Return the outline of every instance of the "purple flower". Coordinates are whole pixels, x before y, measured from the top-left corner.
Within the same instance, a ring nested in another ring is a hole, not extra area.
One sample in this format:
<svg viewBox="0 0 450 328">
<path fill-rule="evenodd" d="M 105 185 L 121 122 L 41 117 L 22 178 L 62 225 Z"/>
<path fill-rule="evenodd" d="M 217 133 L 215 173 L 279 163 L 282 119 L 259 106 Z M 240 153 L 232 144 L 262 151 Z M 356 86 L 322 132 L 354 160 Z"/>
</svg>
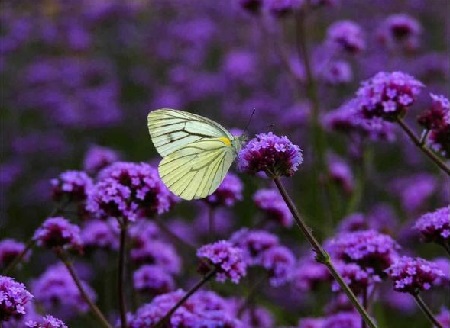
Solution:
<svg viewBox="0 0 450 328">
<path fill-rule="evenodd" d="M 52 190 L 52 194 L 53 200 L 58 202 L 64 199 L 77 202 L 85 200 L 89 192 L 93 185 L 92 179 L 83 171 L 67 171 L 62 173 L 56 178 L 51 179 Z"/>
<path fill-rule="evenodd" d="M 359 314 L 354 312 L 340 312 L 326 317 L 323 327 L 324 328 L 360 328 L 361 326 L 361 318 Z"/>
<path fill-rule="evenodd" d="M 392 280 L 394 284 L 393 285 L 394 290 L 400 292 L 409 293 L 415 295 L 421 291 L 430 289 L 441 278 L 445 277 L 444 273 L 433 263 L 421 258 L 414 258 L 403 256 L 393 263 L 386 271 L 388 275 Z"/>
<path fill-rule="evenodd" d="M 291 213 L 289 209 L 279 193 L 276 189 L 260 189 L 254 195 L 253 199 L 258 208 L 262 210 L 265 214 L 267 218 L 271 221 L 279 222 L 283 227 L 291 227 L 293 223 L 293 218 Z"/>
<path fill-rule="evenodd" d="M 419 44 L 419 38 L 422 31 L 422 27 L 418 21 L 412 17 L 406 14 L 394 14 L 385 19 L 380 26 L 378 33 L 378 37 L 379 41 L 389 47 L 401 46 L 404 50 L 411 51 L 418 49 Z"/>
<path fill-rule="evenodd" d="M 424 242 L 433 242 L 449 247 L 450 245 L 450 204 L 448 206 L 441 208 L 429 213 L 422 215 L 416 222 L 414 228 L 419 231 L 421 235 Z"/>
<path fill-rule="evenodd" d="M 428 109 L 418 116 L 417 121 L 423 127 L 428 130 L 432 130 L 439 129 L 445 126 L 450 124 L 450 102 L 445 96 L 441 95 L 435 95 L 430 93 L 430 97 L 432 98 L 432 103 L 429 109 Z"/>
<path fill-rule="evenodd" d="M 351 66 L 347 62 L 343 61 L 334 61 L 325 67 L 325 68 L 321 74 L 322 79 L 327 83 L 332 85 L 336 85 L 348 83 L 352 81 L 353 77 Z"/>
<path fill-rule="evenodd" d="M 168 211 L 176 199 L 165 186 L 160 179 L 156 169 L 145 163 L 117 162 L 99 172 L 98 176 L 100 180 L 93 188 L 87 199 L 87 210 L 98 218 L 103 219 L 110 217 L 123 218 L 133 221 L 141 217 L 151 217 L 162 214 Z"/>
<path fill-rule="evenodd" d="M 26 327 L 35 328 L 68 328 L 68 326 L 61 320 L 54 317 L 50 315 L 45 315 L 42 319 L 38 321 L 32 320 L 28 321 L 25 323 Z"/>
<path fill-rule="evenodd" d="M 237 0 L 239 1 L 239 5 L 245 10 L 249 12 L 254 14 L 259 13 L 260 9 L 262 8 L 263 2 L 265 0 Z"/>
<path fill-rule="evenodd" d="M 25 249 L 25 245 L 12 239 L 5 239 L 1 241 L 0 242 L 0 268 L 4 268 L 9 264 Z M 29 260 L 30 252 L 27 252 L 27 256 L 26 254 L 25 260 Z"/>
<path fill-rule="evenodd" d="M 325 319 L 323 318 L 316 318 L 310 317 L 300 318 L 297 328 L 324 328 Z"/>
<path fill-rule="evenodd" d="M 393 141 L 395 137 L 394 133 L 393 124 L 389 123 L 378 117 L 368 118 L 359 110 L 359 99 L 352 99 L 340 107 L 328 113 L 323 116 L 322 123 L 327 130 L 338 131 L 352 136 L 354 135 L 367 138 L 374 140 L 382 140 Z"/>
<path fill-rule="evenodd" d="M 355 263 L 359 265 L 368 272 L 375 275 L 382 276 L 384 272 L 394 261 L 398 257 L 397 250 L 399 246 L 390 236 L 371 230 L 360 231 L 344 233 L 339 234 L 337 237 L 329 242 L 330 253 L 332 257 L 342 260 L 347 263 Z"/>
<path fill-rule="evenodd" d="M 224 61 L 222 65 L 222 71 L 224 72 L 225 76 L 229 78 L 233 81 L 239 81 L 243 82 L 247 84 L 255 82 L 257 75 L 258 70 L 257 67 L 257 58 L 254 53 L 248 51 L 244 51 L 234 51 L 230 52 L 225 56 Z"/>
<path fill-rule="evenodd" d="M 228 241 L 222 240 L 215 243 L 205 245 L 197 250 L 197 257 L 208 260 L 214 267 L 217 271 L 216 276 L 216 281 L 223 282 L 228 279 L 237 284 L 242 277 L 246 275 L 246 267 L 247 265 L 245 261 L 242 249 L 233 245 L 233 244 Z"/>
<path fill-rule="evenodd" d="M 153 240 L 146 240 L 141 243 L 133 245 L 130 252 L 130 256 L 133 261 L 137 264 L 148 264 L 157 265 L 161 267 L 168 272 L 172 274 L 176 274 L 180 272 L 181 266 L 181 259 L 172 245 L 161 241 Z"/>
<path fill-rule="evenodd" d="M 250 328 L 271 328 L 275 326 L 274 318 L 270 311 L 262 307 L 258 306 L 250 309 L 244 310 L 241 316 L 241 320 L 244 326 Z"/>
<path fill-rule="evenodd" d="M 47 270 L 38 278 L 32 282 L 32 287 L 31 289 L 37 301 L 42 304 L 45 310 L 53 313 L 57 312 L 59 317 L 69 319 L 79 313 L 86 313 L 89 309 L 89 307 L 82 297 L 78 288 L 64 265 L 60 264 L 56 264 L 47 268 Z M 94 291 L 83 281 L 81 282 L 91 300 L 95 301 L 96 295 Z"/>
<path fill-rule="evenodd" d="M 340 263 L 335 263 L 337 271 L 340 273 L 343 279 L 346 283 L 353 291 L 356 294 L 361 294 L 368 289 L 368 288 L 372 283 L 380 281 L 379 277 L 375 276 L 372 277 L 369 273 L 362 269 L 358 264 L 352 263 Z M 332 291 L 339 291 L 340 287 L 335 280 L 332 284 Z"/>
<path fill-rule="evenodd" d="M 265 251 L 262 255 L 261 264 L 269 273 L 269 279 L 270 285 L 274 287 L 278 287 L 290 281 L 295 264 L 295 258 L 291 250 L 286 247 L 279 245 L 281 246 L 275 246 Z"/>
<path fill-rule="evenodd" d="M 112 149 L 95 145 L 92 145 L 87 151 L 84 157 L 83 164 L 83 169 L 89 173 L 95 175 L 101 170 L 115 162 L 119 160 L 119 153 Z"/>
<path fill-rule="evenodd" d="M 436 320 L 445 328 L 449 328 L 450 326 L 450 312 L 448 308 L 442 307 L 441 311 L 440 313 L 436 315 Z"/>
<path fill-rule="evenodd" d="M 208 204 L 215 206 L 232 206 L 238 201 L 242 199 L 242 191 L 243 187 L 242 183 L 238 177 L 232 173 L 228 173 L 224 179 L 219 187 L 209 196 L 205 199 Z"/>
<path fill-rule="evenodd" d="M 82 241 L 80 235 L 80 230 L 78 226 L 71 223 L 63 217 L 51 217 L 44 221 L 44 222 L 35 232 L 33 238 L 37 243 L 37 245 L 47 248 L 61 247 L 66 248 L 71 248 L 81 250 L 82 246 Z"/>
<path fill-rule="evenodd" d="M 133 275 L 134 287 L 137 290 L 151 293 L 153 295 L 166 293 L 174 289 L 174 281 L 171 275 L 166 271 L 164 267 L 159 266 L 155 265 L 142 265 L 139 269 L 135 271 Z"/>
<path fill-rule="evenodd" d="M 342 159 L 335 155 L 331 155 L 328 159 L 328 171 L 329 179 L 334 182 L 343 189 L 345 193 L 349 194 L 353 191 L 354 185 L 354 179 L 353 174 L 349 165 Z"/>
<path fill-rule="evenodd" d="M 284 16 L 293 12 L 302 6 L 303 0 L 265 0 L 265 6 L 271 14 L 277 17 L 284 17 Z"/>
<path fill-rule="evenodd" d="M 26 314 L 25 310 L 25 306 L 30 302 L 33 297 L 31 293 L 26 290 L 24 284 L 17 282 L 12 278 L 5 276 L 0 276 L 0 322 L 7 321 L 11 319 L 20 319 Z"/>
<path fill-rule="evenodd" d="M 342 51 L 351 54 L 356 54 L 360 52 L 365 49 L 365 42 L 362 29 L 359 25 L 351 21 L 344 20 L 346 21 L 339 21 L 332 24 L 329 28 L 327 32 L 327 39 L 331 44 L 335 46 Z"/>
<path fill-rule="evenodd" d="M 262 263 L 262 257 L 265 252 L 270 249 L 274 247 L 279 245 L 279 240 L 277 236 L 271 233 L 261 230 L 249 230 L 244 228 L 234 233 L 231 237 L 229 241 L 243 250 L 245 258 L 246 263 L 249 265 L 257 265 Z"/>
<path fill-rule="evenodd" d="M 300 148 L 289 141 L 288 137 L 279 137 L 271 132 L 256 135 L 256 137 L 249 141 L 239 154 L 238 162 L 238 166 L 241 171 L 253 174 L 262 171 L 271 177 L 284 176 L 292 176 L 297 171 L 298 167 L 303 161 L 303 157 Z"/>
<path fill-rule="evenodd" d="M 292 281 L 295 287 L 300 291 L 311 291 L 317 289 L 320 284 L 322 283 L 331 281 L 332 278 L 326 266 L 310 259 L 300 260 L 293 274 Z"/>
<path fill-rule="evenodd" d="M 111 250 L 117 250 L 119 245 L 118 234 L 118 226 L 115 231 L 114 226 L 118 222 L 111 220 L 107 221 L 99 220 L 89 220 L 85 225 L 81 231 L 81 237 L 83 244 L 86 248 L 99 248 Z"/>
<path fill-rule="evenodd" d="M 366 117 L 370 118 L 375 117 L 380 117 L 389 121 L 394 121 L 395 119 L 404 115 L 409 107 L 413 104 L 424 85 L 419 81 L 407 74 L 400 72 L 395 72 L 389 73 L 383 72 L 379 72 L 372 78 L 364 82 L 356 93 L 359 100 L 359 107 Z"/>
</svg>

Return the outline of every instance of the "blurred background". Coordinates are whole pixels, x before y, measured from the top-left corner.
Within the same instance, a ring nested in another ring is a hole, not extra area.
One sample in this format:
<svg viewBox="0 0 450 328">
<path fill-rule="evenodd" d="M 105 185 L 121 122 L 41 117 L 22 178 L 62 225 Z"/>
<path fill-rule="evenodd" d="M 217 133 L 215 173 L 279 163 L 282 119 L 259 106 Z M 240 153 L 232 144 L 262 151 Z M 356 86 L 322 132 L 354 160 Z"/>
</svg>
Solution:
<svg viewBox="0 0 450 328">
<path fill-rule="evenodd" d="M 315 152 L 311 113 L 312 101 L 320 108 L 321 116 L 338 108 L 353 96 L 360 83 L 380 71 L 401 71 L 412 75 L 427 86 L 406 118 L 414 127 L 416 116 L 429 105 L 428 92 L 448 96 L 449 80 L 450 5 L 448 0 L 377 0 L 368 2 L 356 0 L 311 0 L 299 41 L 299 28 L 290 12 L 289 1 L 267 1 L 269 8 L 258 9 L 258 0 L 198 0 L 87 0 L 83 1 L 44 0 L 40 1 L 1 1 L 0 61 L 1 89 L 0 239 L 11 238 L 25 242 L 52 209 L 50 179 L 67 170 L 84 170 L 88 153 L 105 146 L 120 160 L 159 163 L 145 124 L 148 111 L 163 107 L 185 110 L 207 116 L 229 128 L 243 129 L 255 109 L 247 134 L 272 131 L 279 135 L 286 135 L 304 150 L 305 163 L 288 185 L 299 207 L 321 240 L 329 238 L 342 218 L 357 211 L 376 218 L 383 231 L 393 236 L 404 248 L 403 253 L 420 255 L 430 260 L 445 254 L 436 246 L 419 244 L 410 228 L 419 215 L 449 203 L 449 181 L 393 126 L 391 135 L 365 141 L 365 163 L 361 164 L 362 150 L 347 136 L 323 127 L 325 132 L 324 167 L 319 179 L 333 185 L 332 195 L 317 196 L 317 177 L 313 173 Z M 264 292 L 260 299 L 274 314 L 279 325 L 294 325 L 300 316 L 321 315 L 328 293 L 326 287 L 313 297 L 295 294 L 289 287 Z M 387 283 L 374 310 L 382 327 L 430 327 L 411 299 L 393 295 Z M 250 224 L 257 213 L 251 197 L 259 187 L 268 185 L 267 181 L 243 177 L 245 197 L 229 213 L 229 232 Z M 45 266 L 55 261 L 43 250 L 41 255 L 34 256 L 17 277 L 24 282 L 41 274 Z M 167 217 L 178 217 L 177 225 L 192 221 L 197 212 L 197 205 L 181 204 Z M 298 233 L 287 229 L 278 229 L 282 240 L 299 256 L 309 251 L 307 246 L 298 247 Z M 354 23 L 348 30 L 349 42 L 344 49 L 336 49 L 336 24 L 343 21 Z M 445 290 L 430 292 L 427 301 L 436 312 L 443 303 Z M 308 68 L 314 74 L 317 97 L 311 97 Z M 73 327 L 82 327 L 87 324 L 84 318 L 73 321 Z M 309 66 L 305 67 L 303 40 L 307 45 Z M 364 165 L 364 179 L 359 179 L 360 166 Z M 91 275 L 93 286 L 98 286 L 98 281 Z"/>
</svg>

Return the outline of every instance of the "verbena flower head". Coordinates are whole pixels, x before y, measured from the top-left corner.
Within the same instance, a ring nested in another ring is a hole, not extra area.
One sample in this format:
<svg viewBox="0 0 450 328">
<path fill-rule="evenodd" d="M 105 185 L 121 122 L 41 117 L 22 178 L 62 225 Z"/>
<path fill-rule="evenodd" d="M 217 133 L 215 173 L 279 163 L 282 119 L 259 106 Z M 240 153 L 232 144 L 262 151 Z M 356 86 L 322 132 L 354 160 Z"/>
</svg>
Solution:
<svg viewBox="0 0 450 328">
<path fill-rule="evenodd" d="M 341 312 L 339 313 L 333 314 L 325 318 L 325 321 L 323 327 L 330 328 L 360 328 L 361 326 L 361 318 L 359 314 L 355 312 Z"/>
<path fill-rule="evenodd" d="M 163 267 L 156 265 L 142 265 L 139 269 L 135 271 L 133 275 L 134 287 L 137 290 L 147 292 L 153 295 L 161 294 L 166 293 L 174 289 L 174 282 L 173 278 Z"/>
<path fill-rule="evenodd" d="M 322 119 L 322 123 L 326 129 L 343 133 L 353 136 L 368 138 L 372 140 L 381 140 L 392 141 L 395 139 L 394 128 L 393 124 L 385 121 L 381 118 L 377 117 L 367 118 L 360 110 L 359 99 L 352 99 L 344 104 L 340 107 L 325 114 Z"/>
<path fill-rule="evenodd" d="M 240 5 L 242 9 L 253 14 L 259 13 L 263 5 L 263 0 L 238 0 Z"/>
<path fill-rule="evenodd" d="M 254 194 L 253 199 L 258 208 L 262 210 L 265 214 L 266 218 L 270 221 L 274 221 L 280 223 L 284 227 L 288 227 L 292 226 L 293 222 L 293 217 L 289 209 L 280 194 L 276 189 L 260 189 Z"/>
<path fill-rule="evenodd" d="M 208 204 L 215 206 L 232 206 L 238 201 L 242 199 L 242 193 L 243 185 L 240 179 L 235 175 L 229 172 L 224 179 L 219 187 L 209 196 L 205 199 Z"/>
<path fill-rule="evenodd" d="M 0 323 L 12 319 L 19 319 L 23 317 L 26 313 L 25 307 L 31 300 L 34 296 L 29 292 L 28 292 L 23 284 L 15 281 L 13 278 L 5 276 L 0 276 Z"/>
<path fill-rule="evenodd" d="M 406 14 L 394 14 L 386 18 L 382 23 L 378 32 L 378 39 L 384 44 L 389 47 L 394 47 L 399 46 L 407 51 L 412 51 L 417 49 L 419 45 L 419 40 L 422 30 L 421 24 L 414 18 Z"/>
<path fill-rule="evenodd" d="M 316 318 L 310 317 L 300 318 L 297 328 L 324 328 L 325 319 L 323 318 Z"/>
<path fill-rule="evenodd" d="M 277 17 L 283 17 L 293 12 L 302 6 L 303 0 L 265 0 L 265 6 L 271 14 Z"/>
<path fill-rule="evenodd" d="M 428 109 L 418 116 L 417 121 L 422 127 L 428 130 L 433 130 L 440 129 L 450 124 L 450 101 L 445 96 L 441 95 L 429 94 L 432 99 L 432 103 L 429 109 Z"/>
<path fill-rule="evenodd" d="M 436 315 L 436 320 L 445 328 L 446 328 L 450 327 L 450 312 L 448 308 L 444 307 L 442 307 L 440 313 Z"/>
<path fill-rule="evenodd" d="M 344 61 L 334 61 L 325 67 L 325 68 L 321 74 L 322 79 L 327 83 L 333 85 L 338 85 L 348 83 L 352 81 L 353 75 L 351 67 L 349 63 Z"/>
<path fill-rule="evenodd" d="M 330 180 L 334 182 L 340 187 L 348 194 L 352 193 L 354 186 L 354 179 L 353 174 L 350 167 L 344 160 L 339 157 L 335 155 L 328 156 L 328 176 Z"/>
<path fill-rule="evenodd" d="M 264 252 L 261 260 L 261 264 L 269 273 L 269 281 L 270 285 L 274 287 L 278 287 L 288 282 L 292 277 L 292 273 L 296 263 L 295 258 L 291 250 L 286 247 L 280 245 L 278 246 L 272 247 Z"/>
<path fill-rule="evenodd" d="M 379 72 L 372 78 L 364 82 L 356 93 L 359 101 L 360 109 L 367 118 L 380 117 L 388 121 L 394 121 L 395 119 L 404 115 L 409 107 L 413 104 L 424 85 L 413 77 L 405 73 L 399 72 L 394 72 L 390 73 L 384 72 Z"/>
<path fill-rule="evenodd" d="M 106 219 L 110 217 L 123 218 L 133 221 L 141 217 L 149 217 L 162 214 L 168 211 L 175 200 L 173 196 L 160 179 L 156 169 L 145 163 L 116 162 L 103 170 L 99 173 L 99 181 L 94 186 L 87 200 L 87 210 L 99 219 Z"/>
<path fill-rule="evenodd" d="M 279 240 L 277 236 L 273 234 L 263 230 L 249 230 L 244 228 L 234 233 L 231 237 L 229 241 L 242 249 L 244 253 L 245 259 L 248 265 L 257 265 L 261 263 L 264 252 L 274 247 L 279 245 Z"/>
<path fill-rule="evenodd" d="M 393 263 L 386 271 L 388 275 L 392 280 L 394 284 L 393 287 L 395 291 L 409 293 L 415 295 L 421 291 L 430 289 L 440 279 L 446 275 L 433 263 L 420 258 L 414 258 L 403 256 Z"/>
<path fill-rule="evenodd" d="M 336 47 L 340 50 L 347 53 L 352 54 L 356 54 L 360 52 L 365 49 L 365 44 L 364 33 L 359 25 L 351 21 L 346 20 L 344 21 L 339 21 L 332 24 L 329 28 L 327 32 L 327 39 L 332 45 Z"/>
<path fill-rule="evenodd" d="M 355 263 L 359 265 L 365 270 L 373 275 L 384 276 L 384 270 L 390 266 L 398 256 L 397 250 L 399 249 L 399 245 L 389 236 L 372 230 L 359 231 L 339 234 L 337 237 L 329 242 L 330 254 L 333 257 L 342 260 L 347 263 Z"/>
<path fill-rule="evenodd" d="M 260 172 L 265 172 L 269 177 L 286 176 L 292 176 L 297 170 L 303 159 L 302 153 L 299 147 L 295 145 L 286 137 L 279 137 L 271 132 L 259 134 L 245 145 L 239 154 L 238 159 L 238 166 L 241 171 L 253 174 Z"/>
<path fill-rule="evenodd" d="M 130 252 L 130 256 L 133 262 L 137 264 L 152 264 L 157 265 L 161 267 L 168 272 L 172 274 L 176 274 L 180 272 L 181 268 L 181 260 L 178 254 L 172 245 L 162 241 L 154 240 L 144 240 L 141 244 L 137 244 L 133 245 Z"/>
<path fill-rule="evenodd" d="M 78 288 L 64 265 L 60 264 L 49 266 L 42 275 L 32 282 L 31 289 L 37 301 L 44 306 L 45 311 L 53 313 L 58 313 L 58 316 L 67 319 L 75 316 L 80 313 L 85 313 L 89 311 L 89 307 L 82 297 Z M 91 300 L 95 301 L 96 295 L 94 291 L 83 281 L 81 282 Z"/>
<path fill-rule="evenodd" d="M 361 268 L 358 264 L 354 263 L 344 263 L 338 262 L 335 264 L 337 270 L 340 274 L 346 283 L 353 291 L 357 295 L 362 293 L 367 290 L 368 287 L 375 282 L 381 281 L 378 276 L 372 276 L 366 271 Z M 332 291 L 341 291 L 339 284 L 335 281 L 333 281 L 332 286 Z"/>
<path fill-rule="evenodd" d="M 85 155 L 83 162 L 83 169 L 89 173 L 95 175 L 101 170 L 115 162 L 119 160 L 119 153 L 112 149 L 95 145 L 92 145 L 88 150 Z"/>
<path fill-rule="evenodd" d="M 117 222 L 110 220 L 106 221 L 93 219 L 87 222 L 84 226 L 81 231 L 81 238 L 83 242 L 84 247 L 89 248 L 98 248 L 110 250 L 117 250 L 119 245 L 119 240 L 118 233 L 119 227 L 114 228 Z"/>
<path fill-rule="evenodd" d="M 312 291 L 318 288 L 322 283 L 331 281 L 332 278 L 326 266 L 313 260 L 308 258 L 300 260 L 293 274 L 292 280 L 294 287 L 300 291 Z"/>
<path fill-rule="evenodd" d="M 434 242 L 448 247 L 450 244 L 450 205 L 445 207 L 444 207 L 423 215 L 415 222 L 414 228 L 419 231 L 424 242 Z"/>
<path fill-rule="evenodd" d="M 54 317 L 50 315 L 45 315 L 47 316 L 42 317 L 42 319 L 37 321 L 33 320 L 30 320 L 25 323 L 25 326 L 31 328 L 68 328 L 68 326 L 61 320 Z"/>
<path fill-rule="evenodd" d="M 66 200 L 69 201 L 84 201 L 93 185 L 92 179 L 83 171 L 67 171 L 60 174 L 57 178 L 51 179 L 52 191 L 52 196 L 53 200 L 58 201 Z"/>
<path fill-rule="evenodd" d="M 0 268 L 4 268 L 9 264 L 25 249 L 25 245 L 12 239 L 5 239 L 1 241 L 0 242 Z M 27 254 L 24 260 L 27 261 L 31 253 L 27 252 Z"/>
<path fill-rule="evenodd" d="M 205 245 L 198 249 L 197 254 L 198 257 L 209 261 L 217 271 L 216 276 L 216 281 L 223 282 L 228 279 L 237 284 L 241 278 L 246 275 L 246 269 L 247 265 L 245 261 L 243 252 L 241 248 L 235 246 L 228 241 L 222 240 L 215 243 Z"/>
<path fill-rule="evenodd" d="M 250 309 L 244 310 L 241 316 L 241 320 L 244 326 L 251 328 L 251 327 L 258 328 L 271 328 L 275 326 L 275 321 L 271 312 L 266 309 L 262 307 L 257 306 Z"/>
<path fill-rule="evenodd" d="M 60 247 L 67 248 L 71 248 L 79 250 L 82 248 L 82 241 L 80 235 L 80 230 L 78 226 L 71 223 L 66 219 L 62 217 L 51 217 L 44 221 L 44 222 L 35 232 L 33 238 L 37 243 L 38 246 L 49 248 Z"/>
</svg>

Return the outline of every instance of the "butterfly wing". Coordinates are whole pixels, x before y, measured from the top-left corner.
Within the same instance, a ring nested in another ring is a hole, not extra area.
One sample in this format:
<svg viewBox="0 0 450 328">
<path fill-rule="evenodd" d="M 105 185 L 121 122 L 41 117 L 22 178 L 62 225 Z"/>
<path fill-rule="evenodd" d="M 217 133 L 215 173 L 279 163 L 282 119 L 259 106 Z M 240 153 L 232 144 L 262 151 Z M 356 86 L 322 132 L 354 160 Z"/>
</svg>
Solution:
<svg viewBox="0 0 450 328">
<path fill-rule="evenodd" d="M 159 154 L 164 157 L 182 148 L 187 145 L 200 140 L 204 140 L 210 138 L 226 137 L 231 140 L 233 137 L 226 129 L 219 124 L 205 117 L 187 112 L 165 108 L 150 112 L 147 117 L 147 123 L 151 138 Z"/>
<path fill-rule="evenodd" d="M 204 198 L 211 194 L 216 190 L 223 180 L 236 156 L 236 153 L 231 146 L 216 138 L 210 138 L 193 142 L 175 151 L 163 158 L 159 166 L 159 173 L 162 180 L 165 184 L 173 193 L 182 198 L 187 200 Z"/>
</svg>

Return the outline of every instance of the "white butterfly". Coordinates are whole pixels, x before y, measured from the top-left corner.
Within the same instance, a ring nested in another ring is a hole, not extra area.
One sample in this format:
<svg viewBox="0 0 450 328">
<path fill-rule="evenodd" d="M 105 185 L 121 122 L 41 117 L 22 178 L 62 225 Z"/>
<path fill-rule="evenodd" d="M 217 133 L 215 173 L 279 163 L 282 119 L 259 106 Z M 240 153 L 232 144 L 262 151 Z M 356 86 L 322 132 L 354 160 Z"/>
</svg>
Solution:
<svg viewBox="0 0 450 328">
<path fill-rule="evenodd" d="M 212 194 L 220 185 L 241 148 L 245 138 L 234 136 L 218 123 L 199 115 L 172 109 L 164 108 L 150 112 L 147 117 L 147 123 L 151 138 L 157 151 L 163 158 L 158 167 L 160 176 L 165 185 L 176 195 L 187 200 L 204 198 Z"/>
</svg>

